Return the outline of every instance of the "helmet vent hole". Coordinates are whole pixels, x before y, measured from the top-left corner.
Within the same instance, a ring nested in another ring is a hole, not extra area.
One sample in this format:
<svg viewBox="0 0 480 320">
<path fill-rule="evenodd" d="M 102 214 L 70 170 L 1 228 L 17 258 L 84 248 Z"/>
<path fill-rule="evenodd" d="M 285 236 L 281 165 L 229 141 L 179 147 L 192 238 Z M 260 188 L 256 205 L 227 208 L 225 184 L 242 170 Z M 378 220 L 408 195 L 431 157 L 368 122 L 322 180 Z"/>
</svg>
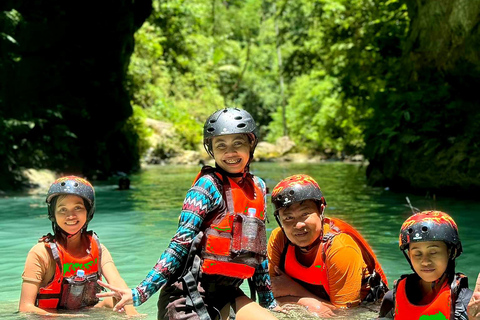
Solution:
<svg viewBox="0 0 480 320">
<path fill-rule="evenodd" d="M 241 123 L 237 125 L 237 128 L 242 128 L 246 127 L 246 124 L 245 123 Z"/>
<path fill-rule="evenodd" d="M 278 198 L 280 201 L 282 199 L 282 195 L 279 195 Z"/>
<path fill-rule="evenodd" d="M 408 233 L 411 233 L 409 234 L 413 233 L 413 229 L 411 228 L 409 228 L 408 231 Z"/>
<path fill-rule="evenodd" d="M 61 186 L 65 186 L 65 182 L 63 182 L 62 181 Z"/>
<path fill-rule="evenodd" d="M 225 109 L 224 108 L 223 113 L 227 113 L 228 111 L 229 110 Z"/>
<path fill-rule="evenodd" d="M 75 182 L 74 187 L 78 187 L 78 183 L 76 183 Z"/>
<path fill-rule="evenodd" d="M 422 232 L 424 232 L 424 233 L 428 231 L 428 227 L 424 226 L 422 228 Z"/>
<path fill-rule="evenodd" d="M 294 190 L 290 190 L 289 193 L 290 195 L 294 195 L 295 191 Z"/>
<path fill-rule="evenodd" d="M 238 120 L 240 120 L 244 118 L 241 116 L 237 116 L 233 119 Z"/>
<path fill-rule="evenodd" d="M 215 119 L 212 119 L 208 122 L 210 123 L 214 123 L 218 120 Z"/>
<path fill-rule="evenodd" d="M 211 127 L 207 129 L 208 133 L 209 131 L 210 133 L 215 131 L 215 128 Z"/>
</svg>

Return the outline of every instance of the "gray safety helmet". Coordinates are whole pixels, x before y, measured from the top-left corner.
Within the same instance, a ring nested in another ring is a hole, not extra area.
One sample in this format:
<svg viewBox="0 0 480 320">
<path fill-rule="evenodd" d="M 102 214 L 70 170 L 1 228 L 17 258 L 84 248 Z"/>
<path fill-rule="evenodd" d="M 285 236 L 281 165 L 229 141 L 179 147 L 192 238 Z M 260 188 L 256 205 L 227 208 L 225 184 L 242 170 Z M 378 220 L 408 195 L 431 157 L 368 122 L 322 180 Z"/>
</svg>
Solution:
<svg viewBox="0 0 480 320">
<path fill-rule="evenodd" d="M 57 196 L 62 195 L 74 195 L 79 196 L 88 202 L 89 208 L 87 214 L 87 218 L 86 225 L 92 219 L 95 211 L 95 192 L 93 186 L 86 180 L 82 178 L 75 176 L 66 176 L 60 178 L 53 182 L 48 191 L 46 199 L 48 206 L 49 219 L 53 222 L 55 222 L 55 208 L 52 207 L 52 199 Z"/>
<path fill-rule="evenodd" d="M 248 112 L 244 110 L 236 108 L 224 108 L 226 109 L 219 110 L 213 113 L 206 121 L 204 125 L 204 132 L 203 139 L 205 150 L 213 159 L 212 142 L 213 137 L 232 134 L 247 134 L 252 139 L 253 143 L 251 151 L 251 158 L 253 157 L 253 153 L 258 142 L 258 129 L 254 120 Z"/>
</svg>

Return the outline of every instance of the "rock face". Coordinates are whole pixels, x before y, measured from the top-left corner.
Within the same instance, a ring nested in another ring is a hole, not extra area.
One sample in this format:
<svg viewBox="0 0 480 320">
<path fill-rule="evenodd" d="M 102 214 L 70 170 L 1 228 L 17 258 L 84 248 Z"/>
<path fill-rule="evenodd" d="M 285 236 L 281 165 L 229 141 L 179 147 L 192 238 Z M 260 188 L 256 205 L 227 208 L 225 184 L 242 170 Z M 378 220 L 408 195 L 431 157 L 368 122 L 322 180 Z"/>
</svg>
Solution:
<svg viewBox="0 0 480 320">
<path fill-rule="evenodd" d="M 134 45 L 133 35 L 150 13 L 152 8 L 151 0 L 125 1 L 69 1 L 51 0 L 28 1 L 8 0 L 0 4 L 6 23 L 0 23 L 0 31 L 4 31 L 8 36 L 2 38 L 2 47 L 8 51 L 1 53 L 0 74 L 0 117 L 5 120 L 6 128 L 14 134 L 10 139 L 18 148 L 15 161 L 8 163 L 11 168 L 39 166 L 86 174 L 106 173 L 117 170 L 127 171 L 135 165 L 134 155 L 130 154 L 125 144 L 129 138 L 122 130 L 126 120 L 132 113 L 129 95 L 124 86 L 126 72 Z M 28 124 L 29 128 L 19 131 L 15 121 Z M 28 160 L 28 154 L 41 154 L 34 164 L 33 157 Z M 8 13 L 16 19 L 7 20 Z M 21 144 L 22 139 L 27 139 L 26 143 Z"/>
<path fill-rule="evenodd" d="M 480 85 L 480 21 L 480 1 L 460 0 L 406 0 L 411 21 L 408 35 L 404 45 L 401 67 L 392 76 L 384 93 L 377 94 L 375 114 L 366 131 L 366 144 L 365 155 L 370 162 L 367 173 L 370 184 L 388 186 L 392 189 L 425 192 L 463 195 L 467 194 L 476 195 L 480 189 L 480 148 L 477 140 L 480 135 L 480 99 L 477 92 Z"/>
</svg>

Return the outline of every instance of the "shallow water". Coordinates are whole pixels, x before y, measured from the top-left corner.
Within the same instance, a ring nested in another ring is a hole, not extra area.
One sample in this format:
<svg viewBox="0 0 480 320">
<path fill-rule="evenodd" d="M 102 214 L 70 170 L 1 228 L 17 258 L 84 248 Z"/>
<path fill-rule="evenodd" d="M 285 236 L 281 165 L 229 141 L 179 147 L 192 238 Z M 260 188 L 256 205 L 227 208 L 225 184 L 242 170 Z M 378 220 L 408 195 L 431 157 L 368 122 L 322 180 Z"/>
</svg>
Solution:
<svg viewBox="0 0 480 320">
<path fill-rule="evenodd" d="M 437 197 L 436 202 L 427 197 L 393 193 L 380 188 L 366 187 L 365 168 L 358 165 L 341 163 L 293 164 L 253 163 L 252 168 L 253 173 L 265 179 L 271 191 L 278 181 L 291 174 L 300 173 L 310 174 L 319 182 L 328 203 L 326 215 L 341 218 L 354 225 L 365 237 L 373 247 L 391 283 L 402 274 L 410 271 L 409 267 L 398 247 L 398 234 L 401 223 L 412 213 L 406 206 L 405 196 L 409 196 L 414 206 L 423 209 L 436 209 L 445 211 L 451 214 L 459 226 L 464 252 L 457 261 L 457 270 L 468 274 L 472 288 L 480 268 L 480 258 L 476 244 L 480 235 L 478 215 L 480 208 L 480 202 Z M 185 193 L 200 167 L 191 166 L 156 166 L 131 176 L 132 190 L 116 191 L 116 180 L 105 182 L 95 182 L 97 201 L 97 211 L 90 225 L 110 251 L 121 274 L 129 286 L 134 287 L 142 280 L 162 253 L 176 229 L 178 217 Z M 42 317 L 16 314 L 20 293 L 21 275 L 27 253 L 40 237 L 51 230 L 43 195 L 16 195 L 0 198 L 0 245 L 3 262 L 0 266 L 0 277 L 2 285 L 0 292 L 0 319 L 38 319 Z M 375 317 L 375 305 L 339 314 L 346 319 L 370 319 Z M 137 309 L 141 313 L 147 314 L 146 319 L 156 319 L 157 294 Z M 88 314 L 90 319 L 123 319 L 127 318 L 105 310 L 87 310 L 81 312 Z M 300 310 L 288 316 L 278 316 L 282 319 L 309 319 L 308 315 Z M 277 226 L 270 212 L 269 232 Z"/>
</svg>

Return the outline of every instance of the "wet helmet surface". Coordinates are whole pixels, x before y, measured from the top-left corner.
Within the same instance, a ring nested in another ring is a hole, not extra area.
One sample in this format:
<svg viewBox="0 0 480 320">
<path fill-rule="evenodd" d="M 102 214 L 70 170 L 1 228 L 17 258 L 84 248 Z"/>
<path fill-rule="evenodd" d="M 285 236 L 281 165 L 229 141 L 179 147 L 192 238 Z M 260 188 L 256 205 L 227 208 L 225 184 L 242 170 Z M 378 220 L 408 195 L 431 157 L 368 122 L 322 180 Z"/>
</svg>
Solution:
<svg viewBox="0 0 480 320">
<path fill-rule="evenodd" d="M 272 192 L 272 197 L 271 195 L 272 202 L 275 208 L 275 214 L 278 214 L 278 210 L 283 207 L 287 207 L 296 202 L 311 200 L 320 201 L 323 205 L 327 205 L 322 192 L 316 181 L 310 176 L 303 174 L 298 174 L 285 178 L 276 185 Z"/>
<path fill-rule="evenodd" d="M 399 246 L 401 250 L 407 249 L 410 243 L 414 242 L 437 241 L 442 241 L 456 248 L 456 258 L 462 253 L 462 247 L 458 232 L 458 228 L 454 220 L 446 213 L 439 211 L 424 211 L 413 215 L 406 220 L 401 227 L 399 239 Z"/>
<path fill-rule="evenodd" d="M 46 202 L 50 207 L 52 199 L 56 196 L 61 195 L 74 195 L 79 196 L 86 200 L 90 204 L 90 209 L 87 215 L 87 223 L 92 219 L 95 209 L 95 194 L 93 186 L 86 180 L 82 178 L 75 176 L 66 176 L 58 179 L 51 185 L 48 191 L 46 199 Z M 49 219 L 55 222 L 54 211 L 53 209 L 49 211 Z"/>
<path fill-rule="evenodd" d="M 248 112 L 244 110 L 236 108 L 224 108 L 226 109 L 219 110 L 213 113 L 206 121 L 204 125 L 204 146 L 208 153 L 213 157 L 213 154 L 211 144 L 212 138 L 217 136 L 233 134 L 251 134 L 254 142 L 252 150 L 254 150 L 258 141 L 258 129 L 254 120 Z"/>
</svg>

